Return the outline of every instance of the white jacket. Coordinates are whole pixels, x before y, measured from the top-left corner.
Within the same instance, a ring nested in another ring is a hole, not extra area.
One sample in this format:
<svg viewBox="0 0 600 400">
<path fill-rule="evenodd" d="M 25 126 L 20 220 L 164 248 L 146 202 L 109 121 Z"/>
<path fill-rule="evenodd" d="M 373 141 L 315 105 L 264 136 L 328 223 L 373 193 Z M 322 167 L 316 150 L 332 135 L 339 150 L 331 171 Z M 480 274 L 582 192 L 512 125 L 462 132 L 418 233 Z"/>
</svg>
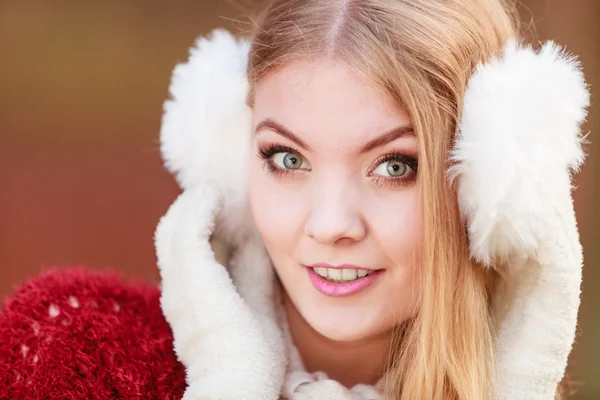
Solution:
<svg viewBox="0 0 600 400">
<path fill-rule="evenodd" d="M 165 103 L 160 145 L 167 169 L 174 173 L 183 191 L 160 222 L 156 231 L 155 241 L 162 282 L 162 310 L 173 331 L 175 352 L 186 368 L 188 388 L 183 399 L 273 400 L 278 399 L 380 399 L 378 388 L 362 385 L 349 389 L 319 373 L 307 374 L 291 341 L 273 270 L 250 215 L 247 201 L 248 167 L 250 160 L 251 110 L 246 104 L 247 87 L 246 66 L 249 43 L 218 30 L 208 38 L 200 38 L 190 52 L 189 60 L 175 68 L 170 89 L 171 98 Z M 477 68 L 468 85 L 458 139 L 450 156 L 457 163 L 448 173 L 449 179 L 458 179 L 460 209 L 469 233 L 471 257 L 491 268 L 495 263 L 508 261 L 518 289 L 497 337 L 497 357 L 499 376 L 498 400 L 551 400 L 563 375 L 575 334 L 580 295 L 582 255 L 571 196 L 571 175 L 583 161 L 580 130 L 590 98 L 578 63 L 550 41 L 539 52 L 510 41 L 503 56 Z"/>
</svg>

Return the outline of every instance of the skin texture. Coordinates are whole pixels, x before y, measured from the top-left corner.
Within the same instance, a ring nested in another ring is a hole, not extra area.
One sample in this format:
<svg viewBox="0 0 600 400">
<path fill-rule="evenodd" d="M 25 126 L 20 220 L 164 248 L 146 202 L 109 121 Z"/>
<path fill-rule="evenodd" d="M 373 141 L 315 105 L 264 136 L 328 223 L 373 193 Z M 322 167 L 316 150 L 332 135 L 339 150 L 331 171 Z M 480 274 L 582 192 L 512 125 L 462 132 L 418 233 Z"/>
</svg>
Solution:
<svg viewBox="0 0 600 400">
<path fill-rule="evenodd" d="M 408 118 L 384 93 L 340 62 L 328 59 L 291 64 L 269 75 L 256 85 L 254 104 L 254 129 L 250 198 L 253 216 L 284 289 L 284 297 L 292 334 L 308 370 L 320 370 L 347 385 L 374 382 L 380 375 L 387 355 L 391 333 L 394 327 L 414 314 L 419 302 L 419 248 L 421 225 L 416 169 L 408 165 L 405 158 L 383 159 L 387 155 L 396 153 L 417 159 L 418 149 Z M 376 282 L 360 292 L 347 297 L 329 297 L 317 291 L 309 279 L 308 266 L 316 263 L 351 264 L 369 269 L 383 270 Z M 285 154 L 260 154 L 274 145 L 289 147 L 295 152 L 290 155 L 295 168 L 287 168 L 283 161 Z M 397 129 L 405 134 L 393 136 L 389 143 L 362 151 L 367 143 Z M 279 132 L 283 128 L 303 142 L 305 148 Z M 390 176 L 390 162 L 400 168 L 401 176 Z"/>
</svg>

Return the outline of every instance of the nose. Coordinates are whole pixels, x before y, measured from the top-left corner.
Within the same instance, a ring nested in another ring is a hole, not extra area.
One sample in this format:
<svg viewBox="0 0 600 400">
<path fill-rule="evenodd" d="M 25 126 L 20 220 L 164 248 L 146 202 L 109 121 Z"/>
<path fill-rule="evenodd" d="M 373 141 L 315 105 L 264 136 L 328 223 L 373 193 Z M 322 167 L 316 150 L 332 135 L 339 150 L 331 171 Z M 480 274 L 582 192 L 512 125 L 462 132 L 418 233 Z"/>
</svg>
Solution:
<svg viewBox="0 0 600 400">
<path fill-rule="evenodd" d="M 305 234 L 320 243 L 330 245 L 342 242 L 356 242 L 362 240 L 366 234 L 366 226 L 360 208 L 360 199 L 358 193 L 349 186 L 340 182 L 336 183 L 331 181 L 324 185 L 320 185 L 313 193 L 310 212 L 305 225 Z"/>
</svg>

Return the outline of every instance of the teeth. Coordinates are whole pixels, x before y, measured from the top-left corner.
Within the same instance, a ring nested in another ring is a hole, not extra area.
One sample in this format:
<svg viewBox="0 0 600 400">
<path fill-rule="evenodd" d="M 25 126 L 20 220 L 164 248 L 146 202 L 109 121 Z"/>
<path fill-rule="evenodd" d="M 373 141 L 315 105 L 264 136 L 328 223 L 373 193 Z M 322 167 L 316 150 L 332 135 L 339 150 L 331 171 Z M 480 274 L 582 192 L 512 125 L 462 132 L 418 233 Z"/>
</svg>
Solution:
<svg viewBox="0 0 600 400">
<path fill-rule="evenodd" d="M 327 268 L 317 267 L 313 270 L 319 275 L 326 278 L 328 277 Z"/>
<path fill-rule="evenodd" d="M 329 278 L 333 280 L 342 280 L 342 270 L 338 269 L 328 269 L 327 273 Z"/>
<path fill-rule="evenodd" d="M 348 281 L 351 280 L 355 280 L 357 277 L 357 270 L 355 269 L 343 269 L 342 271 L 341 269 L 342 275 L 342 280 Z"/>
<path fill-rule="evenodd" d="M 337 269 L 329 268 L 315 267 L 314 272 L 323 277 L 331 281 L 338 282 L 347 282 L 362 278 L 372 273 L 373 271 L 364 270 L 348 269 Z"/>
</svg>

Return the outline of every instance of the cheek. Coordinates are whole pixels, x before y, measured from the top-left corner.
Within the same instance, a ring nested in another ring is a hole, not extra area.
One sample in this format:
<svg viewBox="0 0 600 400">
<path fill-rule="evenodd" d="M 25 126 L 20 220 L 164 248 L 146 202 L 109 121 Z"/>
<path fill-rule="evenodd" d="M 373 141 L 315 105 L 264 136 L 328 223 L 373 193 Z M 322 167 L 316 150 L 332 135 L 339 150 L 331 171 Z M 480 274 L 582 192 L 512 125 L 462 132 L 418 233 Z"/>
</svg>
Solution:
<svg viewBox="0 0 600 400">
<path fill-rule="evenodd" d="M 412 193 L 408 193 L 404 196 L 396 198 L 387 205 L 381 205 L 374 213 L 371 222 L 374 234 L 383 252 L 390 260 L 393 264 L 397 264 L 411 266 L 417 262 L 419 258 L 419 253 L 422 231 L 422 221 L 420 208 L 417 199 L 416 189 Z"/>
<path fill-rule="evenodd" d="M 383 317 L 380 323 L 389 326 L 409 318 L 418 308 L 418 301 L 421 291 L 421 273 L 422 213 L 416 187 L 402 194 L 385 199 L 378 199 L 379 207 L 373 209 L 370 214 L 370 228 L 379 253 L 385 258 L 380 261 L 389 267 L 385 288 L 380 295 L 385 299 L 385 303 L 391 305 L 388 317 Z"/>
<path fill-rule="evenodd" d="M 408 267 L 418 263 L 420 245 L 422 233 L 422 213 L 419 205 L 417 188 L 413 187 L 404 193 L 392 195 L 377 199 L 375 206 L 369 208 L 369 227 L 382 253 L 388 258 L 387 262 L 393 265 L 404 265 Z"/>
<path fill-rule="evenodd" d="M 262 160 L 253 161 L 249 187 L 249 199 L 253 218 L 257 228 L 270 253 L 272 258 L 276 258 L 278 253 L 291 251 L 302 233 L 302 206 L 303 202 L 299 195 L 285 185 L 277 181 L 262 165 Z"/>
</svg>

